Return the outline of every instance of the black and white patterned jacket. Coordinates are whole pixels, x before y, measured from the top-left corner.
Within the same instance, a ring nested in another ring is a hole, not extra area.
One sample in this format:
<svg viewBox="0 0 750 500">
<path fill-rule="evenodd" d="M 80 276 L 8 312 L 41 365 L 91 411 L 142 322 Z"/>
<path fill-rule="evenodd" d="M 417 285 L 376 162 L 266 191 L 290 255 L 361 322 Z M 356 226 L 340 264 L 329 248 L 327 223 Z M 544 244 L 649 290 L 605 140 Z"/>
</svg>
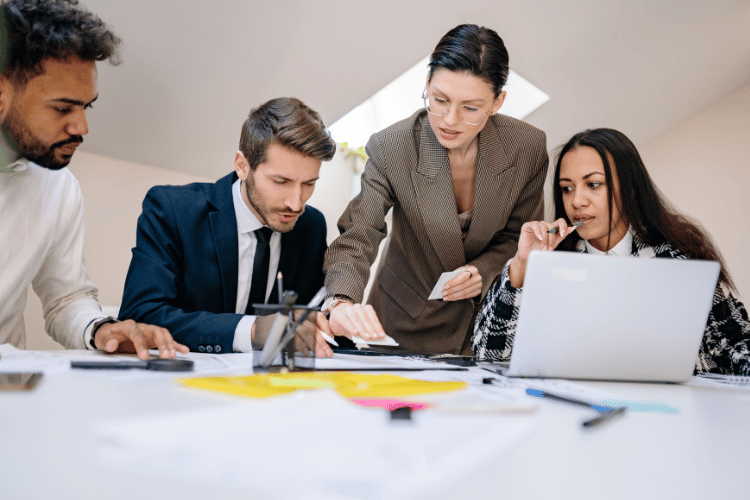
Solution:
<svg viewBox="0 0 750 500">
<path fill-rule="evenodd" d="M 715 291 L 696 366 L 696 371 L 741 375 L 750 375 L 750 322 L 744 305 L 719 284 Z M 510 260 L 505 266 L 501 275 L 490 288 L 476 319 L 472 341 L 473 351 L 478 357 L 498 361 L 509 361 L 511 353 L 517 321 L 522 288 L 511 287 L 508 271 Z M 632 256 L 643 258 L 660 258 L 687 259 L 683 252 L 666 243 L 653 247 L 646 245 L 633 234 Z M 577 246 L 577 251 L 586 253 L 585 241 L 581 240 Z"/>
</svg>

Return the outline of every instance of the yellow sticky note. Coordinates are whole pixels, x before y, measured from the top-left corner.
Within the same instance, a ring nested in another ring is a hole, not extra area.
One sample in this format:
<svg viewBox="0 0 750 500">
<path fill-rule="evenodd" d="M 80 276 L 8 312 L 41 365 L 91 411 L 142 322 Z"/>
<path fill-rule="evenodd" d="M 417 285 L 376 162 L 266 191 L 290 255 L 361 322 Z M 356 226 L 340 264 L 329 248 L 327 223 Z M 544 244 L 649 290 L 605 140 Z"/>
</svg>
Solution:
<svg viewBox="0 0 750 500">
<path fill-rule="evenodd" d="M 466 382 L 433 382 L 418 380 L 387 374 L 365 374 L 349 372 L 262 374 L 247 376 L 190 378 L 179 379 L 180 383 L 189 387 L 255 398 L 265 398 L 289 393 L 302 389 L 333 388 L 342 396 L 348 398 L 398 397 L 438 393 L 458 390 L 468 386 Z"/>
</svg>

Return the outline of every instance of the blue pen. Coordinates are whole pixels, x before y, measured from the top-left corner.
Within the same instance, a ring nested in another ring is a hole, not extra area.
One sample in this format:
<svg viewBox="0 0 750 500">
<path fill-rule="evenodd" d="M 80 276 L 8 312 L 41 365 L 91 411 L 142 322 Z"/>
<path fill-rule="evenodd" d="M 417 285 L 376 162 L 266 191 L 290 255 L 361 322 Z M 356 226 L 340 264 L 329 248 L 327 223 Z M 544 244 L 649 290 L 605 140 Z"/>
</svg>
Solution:
<svg viewBox="0 0 750 500">
<path fill-rule="evenodd" d="M 598 425 L 607 421 L 616 416 L 623 414 L 627 408 L 626 406 L 614 407 L 592 404 L 592 403 L 566 396 L 559 395 L 537 389 L 527 388 L 526 391 L 528 395 L 555 400 L 586 407 L 594 410 L 600 413 L 600 415 L 592 419 L 585 421 L 581 424 L 585 427 L 590 427 Z"/>
</svg>

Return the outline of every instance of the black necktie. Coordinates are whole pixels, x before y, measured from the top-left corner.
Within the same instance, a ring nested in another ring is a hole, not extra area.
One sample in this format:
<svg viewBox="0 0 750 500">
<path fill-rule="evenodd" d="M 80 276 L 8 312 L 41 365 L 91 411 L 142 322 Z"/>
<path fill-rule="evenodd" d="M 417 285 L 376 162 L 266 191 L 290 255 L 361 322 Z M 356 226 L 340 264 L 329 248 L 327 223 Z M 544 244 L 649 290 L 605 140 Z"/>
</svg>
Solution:
<svg viewBox="0 0 750 500">
<path fill-rule="evenodd" d="M 263 227 L 254 231 L 256 238 L 256 245 L 252 277 L 249 298 L 246 310 L 246 314 L 250 314 L 265 315 L 263 310 L 256 311 L 252 304 L 259 303 L 265 303 L 265 299 L 268 280 L 268 275 L 270 260 L 270 251 L 269 242 L 273 230 L 267 227 Z"/>
</svg>

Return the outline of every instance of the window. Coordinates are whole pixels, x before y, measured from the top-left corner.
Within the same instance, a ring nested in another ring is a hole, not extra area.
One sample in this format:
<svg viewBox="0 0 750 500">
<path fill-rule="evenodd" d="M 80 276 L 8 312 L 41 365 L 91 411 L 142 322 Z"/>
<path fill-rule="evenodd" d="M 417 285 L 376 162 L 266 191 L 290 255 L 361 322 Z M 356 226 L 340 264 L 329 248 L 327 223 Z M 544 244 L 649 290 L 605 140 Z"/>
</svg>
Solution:
<svg viewBox="0 0 750 500">
<path fill-rule="evenodd" d="M 429 60 L 428 56 L 334 123 L 329 128 L 334 140 L 340 143 L 346 142 L 352 148 L 363 147 L 372 134 L 402 119 L 406 118 L 423 106 L 422 95 L 426 79 Z M 508 93 L 500 112 L 521 120 L 548 100 L 550 97 L 511 69 L 505 89 Z"/>
</svg>

